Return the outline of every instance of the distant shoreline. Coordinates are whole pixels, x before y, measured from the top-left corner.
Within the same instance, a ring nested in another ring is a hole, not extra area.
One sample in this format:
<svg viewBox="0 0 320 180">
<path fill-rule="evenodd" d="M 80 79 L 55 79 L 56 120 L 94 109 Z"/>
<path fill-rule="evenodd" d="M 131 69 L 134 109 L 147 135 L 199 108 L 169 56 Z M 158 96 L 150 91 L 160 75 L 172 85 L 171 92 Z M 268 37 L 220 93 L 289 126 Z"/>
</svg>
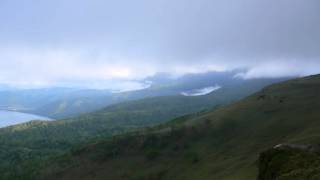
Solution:
<svg viewBox="0 0 320 180">
<path fill-rule="evenodd" d="M 22 112 L 16 111 L 4 109 L 0 109 L 0 128 L 2 128 L 10 126 L 28 122 L 29 121 L 36 120 L 51 121 L 55 120 L 48 117 Z"/>
</svg>

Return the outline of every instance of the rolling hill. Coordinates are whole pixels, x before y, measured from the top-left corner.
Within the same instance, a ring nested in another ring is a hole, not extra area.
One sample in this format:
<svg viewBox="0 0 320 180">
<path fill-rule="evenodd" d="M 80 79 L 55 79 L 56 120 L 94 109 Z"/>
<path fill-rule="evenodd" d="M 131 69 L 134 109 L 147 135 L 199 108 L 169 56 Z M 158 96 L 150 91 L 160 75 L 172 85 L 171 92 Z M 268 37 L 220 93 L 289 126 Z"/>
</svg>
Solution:
<svg viewBox="0 0 320 180">
<path fill-rule="evenodd" d="M 218 85 L 227 90 L 234 89 L 234 93 L 238 93 L 238 87 L 244 89 L 240 86 L 246 85 L 249 91 L 246 93 L 254 92 L 267 85 L 287 79 L 287 78 L 264 79 L 246 80 L 234 77 L 239 71 L 232 71 L 230 72 L 211 72 L 200 74 L 190 74 L 180 77 L 174 78 L 160 74 L 145 79 L 140 83 L 147 82 L 151 83 L 149 88 L 124 92 L 112 92 L 111 90 L 97 89 L 65 88 L 28 89 L 12 89 L 0 88 L 0 109 L 11 109 L 44 116 L 56 119 L 69 118 L 96 111 L 101 109 L 107 106 L 129 101 L 162 96 L 173 96 L 181 94 L 181 92 Z M 240 94 L 239 98 L 244 97 Z"/>
<path fill-rule="evenodd" d="M 183 180 L 205 180 L 209 179 L 232 180 L 254 180 L 257 176 L 257 161 L 260 153 L 280 143 L 318 143 L 320 139 L 320 111 L 320 76 L 318 75 L 288 81 L 270 86 L 255 94 L 234 104 L 192 117 L 180 118 L 165 125 L 158 126 L 149 131 L 119 136 L 94 143 L 76 149 L 69 153 L 44 163 L 44 168 L 38 171 L 38 179 L 78 179 L 82 180 L 95 179 L 147 179 L 164 180 L 168 179 Z"/>
</svg>

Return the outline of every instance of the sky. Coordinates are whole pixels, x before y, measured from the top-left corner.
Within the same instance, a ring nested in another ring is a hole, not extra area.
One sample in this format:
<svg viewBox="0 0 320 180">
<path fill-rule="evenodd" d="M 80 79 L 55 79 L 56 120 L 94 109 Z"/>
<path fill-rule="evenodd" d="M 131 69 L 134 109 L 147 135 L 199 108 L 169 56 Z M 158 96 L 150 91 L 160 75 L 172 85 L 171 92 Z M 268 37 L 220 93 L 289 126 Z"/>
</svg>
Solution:
<svg viewBox="0 0 320 180">
<path fill-rule="evenodd" d="M 236 69 L 247 69 L 237 76 L 245 79 L 267 77 L 303 76 L 320 73 L 320 0 L 151 0 L 47 0 L 0 0 L 0 83 L 21 87 L 74 86 L 119 89 L 126 87 L 137 88 L 143 88 L 147 84 L 141 84 L 140 81 L 159 72 L 163 72 L 175 75 L 181 75 L 189 73 L 201 73 L 211 71 L 228 71 Z"/>
</svg>

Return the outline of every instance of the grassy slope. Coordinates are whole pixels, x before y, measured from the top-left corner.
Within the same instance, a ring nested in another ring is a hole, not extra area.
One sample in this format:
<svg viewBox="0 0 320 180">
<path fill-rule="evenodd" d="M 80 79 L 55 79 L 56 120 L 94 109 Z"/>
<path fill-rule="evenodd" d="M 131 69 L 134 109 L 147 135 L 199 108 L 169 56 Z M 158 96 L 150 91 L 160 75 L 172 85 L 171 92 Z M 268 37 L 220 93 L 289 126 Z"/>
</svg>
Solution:
<svg viewBox="0 0 320 180">
<path fill-rule="evenodd" d="M 114 138 L 113 140 L 93 144 L 61 157 L 43 171 L 39 179 L 148 179 L 203 180 L 211 179 L 228 180 L 246 180 L 255 179 L 257 174 L 256 163 L 259 153 L 277 144 L 285 142 L 298 143 L 315 143 L 320 141 L 320 111 L 320 75 L 293 80 L 271 86 L 252 96 L 232 105 L 202 115 L 198 117 L 185 120 L 184 124 L 174 124 L 172 128 L 164 127 L 160 128 L 151 133 Z"/>
</svg>

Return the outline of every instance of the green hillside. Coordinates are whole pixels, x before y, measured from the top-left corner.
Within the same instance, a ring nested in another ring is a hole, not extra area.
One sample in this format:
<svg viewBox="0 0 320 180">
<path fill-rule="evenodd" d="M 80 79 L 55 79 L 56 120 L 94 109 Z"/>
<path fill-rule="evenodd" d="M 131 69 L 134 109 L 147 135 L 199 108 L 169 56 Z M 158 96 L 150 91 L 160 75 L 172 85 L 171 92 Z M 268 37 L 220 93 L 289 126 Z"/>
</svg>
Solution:
<svg viewBox="0 0 320 180">
<path fill-rule="evenodd" d="M 235 90 L 231 88 L 226 88 L 204 96 L 191 97 L 181 96 L 169 96 L 150 98 L 122 103 L 115 105 L 106 107 L 106 108 L 96 112 L 82 115 L 74 118 L 48 122 L 35 121 L 19 125 L 6 128 L 0 130 L 0 142 L 1 146 L 0 153 L 1 162 L 0 163 L 0 171 L 1 177 L 7 179 L 13 176 L 16 178 L 24 177 L 28 168 L 36 167 L 36 165 L 29 166 L 27 162 L 31 161 L 33 163 L 40 162 L 50 156 L 61 154 L 66 152 L 82 144 L 107 138 L 115 135 L 137 130 L 146 127 L 152 126 L 169 121 L 169 120 L 183 115 L 195 113 L 201 111 L 206 111 L 230 103 L 262 88 L 265 84 L 269 84 L 270 80 L 261 80 L 257 81 L 249 81 L 241 85 Z"/>
<path fill-rule="evenodd" d="M 142 133 L 115 137 L 113 139 L 91 144 L 48 162 L 47 168 L 41 170 L 40 179 L 146 179 L 205 180 L 209 179 L 230 180 L 255 180 L 257 175 L 257 162 L 260 152 L 281 143 L 316 143 L 320 141 L 320 111 L 320 76 L 313 76 L 305 78 L 296 79 L 268 87 L 257 93 L 239 102 L 217 110 L 186 119 L 181 118 L 173 122 L 160 126 L 152 131 Z"/>
<path fill-rule="evenodd" d="M 269 79 L 260 80 L 251 80 L 244 83 L 222 88 L 208 95 L 191 97 L 183 96 L 170 96 L 158 97 L 126 102 L 107 107 L 99 111 L 83 115 L 73 118 L 49 122 L 35 121 L 11 127 L 0 129 L 0 145 L 1 143 L 0 156 L 1 160 L 0 165 L 0 173 L 2 179 L 8 179 L 12 177 L 18 178 L 25 177 L 29 172 L 29 167 L 33 172 L 33 168 L 37 168 L 38 163 L 43 161 L 48 157 L 62 154 L 83 144 L 108 138 L 114 135 L 140 130 L 144 128 L 167 122 L 172 119 L 188 114 L 194 115 L 201 111 L 207 111 L 231 103 L 259 90 L 274 81 Z M 32 165 L 27 164 L 32 161 Z"/>
</svg>

